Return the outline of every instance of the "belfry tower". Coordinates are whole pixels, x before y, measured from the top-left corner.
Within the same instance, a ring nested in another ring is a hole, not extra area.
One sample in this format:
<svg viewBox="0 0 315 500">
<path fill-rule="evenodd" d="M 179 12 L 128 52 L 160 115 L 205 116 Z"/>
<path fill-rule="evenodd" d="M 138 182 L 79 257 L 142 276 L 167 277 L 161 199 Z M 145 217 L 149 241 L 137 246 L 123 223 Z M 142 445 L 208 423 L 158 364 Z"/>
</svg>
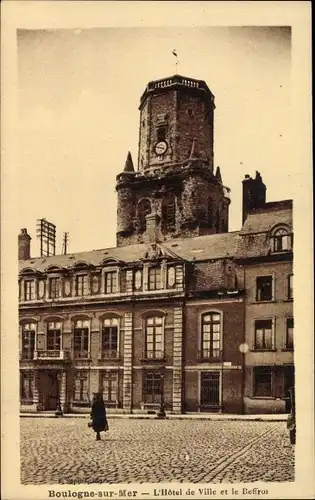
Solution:
<svg viewBox="0 0 315 500">
<path fill-rule="evenodd" d="M 117 246 L 146 242 L 162 242 L 166 240 L 228 231 L 229 190 L 223 186 L 219 166 L 214 173 L 213 161 L 214 97 L 206 83 L 202 81 L 176 75 L 165 79 L 149 82 L 140 100 L 140 115 L 138 165 L 136 171 L 129 152 L 123 172 L 117 176 L 116 190 L 118 195 L 117 214 Z"/>
</svg>

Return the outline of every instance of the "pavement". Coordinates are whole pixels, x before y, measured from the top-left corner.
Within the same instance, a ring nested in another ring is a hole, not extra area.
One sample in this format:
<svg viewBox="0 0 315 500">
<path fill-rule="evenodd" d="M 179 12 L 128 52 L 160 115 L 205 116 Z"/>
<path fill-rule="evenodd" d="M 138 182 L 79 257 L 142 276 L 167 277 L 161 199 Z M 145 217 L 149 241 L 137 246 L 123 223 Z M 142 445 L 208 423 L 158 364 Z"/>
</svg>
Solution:
<svg viewBox="0 0 315 500">
<path fill-rule="evenodd" d="M 276 421 L 283 422 L 287 420 L 288 414 L 257 414 L 259 415 L 252 414 L 248 415 L 234 414 L 217 414 L 197 413 L 189 414 L 167 414 L 165 419 L 178 420 L 201 420 L 224 421 Z M 38 412 L 34 413 L 20 413 L 20 418 L 82 418 L 89 419 L 89 413 L 68 413 L 57 417 L 54 412 Z M 108 418 L 113 419 L 142 419 L 149 420 L 156 419 L 156 414 L 146 414 L 112 413 L 108 412 Z"/>
<path fill-rule="evenodd" d="M 214 421 L 184 418 L 179 419 L 171 418 L 165 420 L 130 418 L 109 418 L 109 431 L 102 434 L 102 441 L 95 441 L 95 434 L 87 425 L 88 418 L 85 414 L 85 418 L 38 418 L 30 417 L 21 419 L 21 484 L 80 484 L 103 483 L 111 484 L 124 483 L 188 483 L 248 483 L 258 481 L 277 482 L 294 481 L 294 448 L 290 443 L 285 423 L 276 421 L 242 421 L 222 420 Z"/>
</svg>

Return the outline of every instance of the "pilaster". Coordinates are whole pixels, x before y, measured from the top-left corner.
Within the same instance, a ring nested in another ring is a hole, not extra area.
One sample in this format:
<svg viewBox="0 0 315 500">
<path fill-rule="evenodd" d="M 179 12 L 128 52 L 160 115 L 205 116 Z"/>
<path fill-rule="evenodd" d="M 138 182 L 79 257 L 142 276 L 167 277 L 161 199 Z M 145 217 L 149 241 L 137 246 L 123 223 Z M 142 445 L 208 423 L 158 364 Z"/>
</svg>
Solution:
<svg viewBox="0 0 315 500">
<path fill-rule="evenodd" d="M 182 378 L 183 374 L 182 365 L 182 353 L 183 331 L 183 311 L 181 307 L 177 307 L 179 308 L 174 308 L 174 323 L 173 346 L 173 413 L 181 413 L 182 409 Z"/>
<path fill-rule="evenodd" d="M 123 348 L 124 352 L 124 364 L 123 387 L 123 408 L 131 412 L 132 408 L 132 345 L 133 323 L 133 317 L 132 312 L 126 312 L 124 319 L 124 344 Z"/>
</svg>

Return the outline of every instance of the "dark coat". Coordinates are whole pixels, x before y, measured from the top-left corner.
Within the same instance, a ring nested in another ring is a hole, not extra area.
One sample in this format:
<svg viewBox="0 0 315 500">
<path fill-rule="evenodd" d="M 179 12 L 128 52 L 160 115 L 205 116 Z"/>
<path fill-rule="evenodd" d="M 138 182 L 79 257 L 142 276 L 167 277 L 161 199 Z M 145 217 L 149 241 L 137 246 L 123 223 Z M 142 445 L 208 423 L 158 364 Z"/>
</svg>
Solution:
<svg viewBox="0 0 315 500">
<path fill-rule="evenodd" d="M 108 429 L 107 421 L 106 416 L 106 411 L 105 407 L 104 402 L 103 400 L 95 400 L 92 405 L 91 413 L 92 423 L 92 427 L 95 432 L 100 432 Z"/>
</svg>

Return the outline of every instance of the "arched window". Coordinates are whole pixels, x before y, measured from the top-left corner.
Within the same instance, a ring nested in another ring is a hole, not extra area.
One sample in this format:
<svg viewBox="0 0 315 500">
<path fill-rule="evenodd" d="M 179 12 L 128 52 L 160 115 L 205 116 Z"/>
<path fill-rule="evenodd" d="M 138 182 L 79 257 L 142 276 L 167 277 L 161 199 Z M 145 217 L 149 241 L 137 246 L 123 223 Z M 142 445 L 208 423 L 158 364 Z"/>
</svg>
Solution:
<svg viewBox="0 0 315 500">
<path fill-rule="evenodd" d="M 273 251 L 276 252 L 281 252 L 290 250 L 291 246 L 291 238 L 286 228 L 279 228 L 274 232 L 273 237 Z"/>
<path fill-rule="evenodd" d="M 220 358 L 220 348 L 221 326 L 221 317 L 220 313 L 216 312 L 210 312 L 202 315 L 201 322 L 201 348 L 200 357 L 203 359 L 216 359 Z"/>
<path fill-rule="evenodd" d="M 175 197 L 173 194 L 169 194 L 163 199 L 162 204 L 162 229 L 170 229 L 174 227 L 175 225 L 175 216 L 176 210 L 175 201 Z"/>
<path fill-rule="evenodd" d="M 146 228 L 146 215 L 150 214 L 151 212 L 151 204 L 149 200 L 147 199 L 141 199 L 138 205 L 138 215 L 140 226 L 140 230 L 145 232 Z"/>
</svg>

